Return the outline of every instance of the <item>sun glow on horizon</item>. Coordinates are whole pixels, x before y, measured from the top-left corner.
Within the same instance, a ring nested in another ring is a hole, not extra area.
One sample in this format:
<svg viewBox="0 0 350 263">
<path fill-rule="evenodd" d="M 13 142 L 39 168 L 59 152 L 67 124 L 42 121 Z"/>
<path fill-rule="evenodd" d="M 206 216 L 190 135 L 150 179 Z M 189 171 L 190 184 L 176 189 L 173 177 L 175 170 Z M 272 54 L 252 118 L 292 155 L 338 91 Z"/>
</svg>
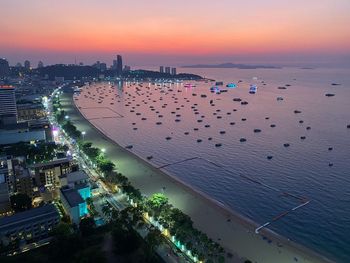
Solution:
<svg viewBox="0 0 350 263">
<path fill-rule="evenodd" d="M 86 1 L 79 0 L 71 2 L 66 0 L 45 2 L 38 0 L 28 1 L 20 0 L 6 1 L 2 5 L 4 18 L 0 30 L 1 37 L 0 48 L 4 53 L 18 51 L 25 53 L 33 50 L 37 52 L 44 51 L 87 53 L 111 53 L 115 52 L 196 55 L 245 54 L 249 55 L 269 53 L 305 53 L 309 52 L 328 53 L 350 53 L 350 31 L 347 27 L 350 23 L 350 2 L 346 0 L 314 0 L 306 1 L 296 0 L 291 3 L 287 1 L 267 0 L 257 4 L 225 0 L 215 4 L 210 0 L 196 1 L 183 1 L 169 2 L 156 0 L 151 3 L 145 0 L 133 1 L 92 0 Z"/>
</svg>

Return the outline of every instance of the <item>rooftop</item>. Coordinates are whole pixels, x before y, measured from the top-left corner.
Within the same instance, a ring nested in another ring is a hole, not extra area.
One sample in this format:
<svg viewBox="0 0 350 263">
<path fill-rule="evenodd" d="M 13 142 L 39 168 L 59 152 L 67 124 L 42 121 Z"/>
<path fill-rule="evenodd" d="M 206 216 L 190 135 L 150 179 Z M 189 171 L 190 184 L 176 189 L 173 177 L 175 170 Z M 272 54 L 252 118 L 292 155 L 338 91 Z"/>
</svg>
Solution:
<svg viewBox="0 0 350 263">
<path fill-rule="evenodd" d="M 85 202 L 81 196 L 76 189 L 66 188 L 61 188 L 60 190 L 62 194 L 70 206 L 71 207 L 75 207 L 79 205 L 80 204 Z"/>
<path fill-rule="evenodd" d="M 11 216 L 5 216 L 7 217 L 0 218 L 0 233 L 5 228 L 10 227 L 14 227 L 25 224 L 37 222 L 41 219 L 52 217 L 59 217 L 59 215 L 57 211 L 55 206 L 53 204 L 49 204 L 44 206 L 36 208 L 31 209 L 23 212 L 17 213 Z"/>
<path fill-rule="evenodd" d="M 14 89 L 16 88 L 10 85 L 0 85 L 0 89 Z"/>
<path fill-rule="evenodd" d="M 55 160 L 48 162 L 42 163 L 38 163 L 31 166 L 33 168 L 37 168 L 53 165 L 60 164 L 72 161 L 72 159 L 70 158 L 62 158 L 60 159 Z"/>
<path fill-rule="evenodd" d="M 89 177 L 88 176 L 85 171 L 81 170 L 78 171 L 74 172 L 65 175 L 63 176 L 67 177 L 67 180 L 68 184 L 70 183 L 74 183 L 79 181 L 88 180 Z"/>
</svg>

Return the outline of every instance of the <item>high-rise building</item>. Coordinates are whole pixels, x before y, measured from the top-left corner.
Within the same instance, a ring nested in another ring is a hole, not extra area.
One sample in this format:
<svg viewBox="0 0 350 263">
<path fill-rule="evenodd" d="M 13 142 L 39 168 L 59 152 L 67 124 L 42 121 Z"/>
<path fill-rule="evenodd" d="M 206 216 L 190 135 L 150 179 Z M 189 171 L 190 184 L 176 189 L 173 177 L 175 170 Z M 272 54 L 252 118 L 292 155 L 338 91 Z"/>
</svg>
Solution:
<svg viewBox="0 0 350 263">
<path fill-rule="evenodd" d="M 105 63 L 100 63 L 100 70 L 102 71 L 106 71 L 107 69 L 107 64 Z"/>
<path fill-rule="evenodd" d="M 26 60 L 25 59 L 24 66 L 26 70 L 30 70 L 30 61 Z"/>
<path fill-rule="evenodd" d="M 171 68 L 171 75 L 176 75 L 177 74 L 176 69 L 177 68 Z"/>
<path fill-rule="evenodd" d="M 160 66 L 160 73 L 164 73 L 164 66 Z"/>
<path fill-rule="evenodd" d="M 123 66 L 122 57 L 121 55 L 117 55 L 116 68 L 116 73 L 118 77 L 122 76 Z"/>
<path fill-rule="evenodd" d="M 17 123 L 17 110 L 16 106 L 15 89 L 13 86 L 1 85 L 0 86 L 0 127 L 8 125 Z"/>
<path fill-rule="evenodd" d="M 9 75 L 10 71 L 9 64 L 7 60 L 3 58 L 4 59 L 0 58 L 0 77 L 5 77 Z"/>
<path fill-rule="evenodd" d="M 171 68 L 169 67 L 165 67 L 165 73 L 170 74 L 171 72 Z"/>
<path fill-rule="evenodd" d="M 44 65 L 42 61 L 39 61 L 38 64 L 37 68 L 41 68 L 45 66 Z"/>
</svg>

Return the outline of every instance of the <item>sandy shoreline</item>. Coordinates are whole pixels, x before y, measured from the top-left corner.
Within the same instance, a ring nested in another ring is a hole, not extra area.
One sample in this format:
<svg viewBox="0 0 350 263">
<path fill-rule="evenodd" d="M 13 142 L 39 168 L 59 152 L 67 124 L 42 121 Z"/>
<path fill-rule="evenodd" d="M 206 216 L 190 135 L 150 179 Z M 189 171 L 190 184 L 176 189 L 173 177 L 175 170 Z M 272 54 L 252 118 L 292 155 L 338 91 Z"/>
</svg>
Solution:
<svg viewBox="0 0 350 263">
<path fill-rule="evenodd" d="M 271 230 L 265 229 L 258 236 L 254 232 L 257 224 L 199 191 L 194 189 L 190 186 L 167 172 L 156 168 L 150 163 L 131 152 L 125 149 L 108 137 L 108 132 L 102 130 L 89 121 L 87 116 L 79 110 L 70 94 L 64 95 L 63 106 L 79 129 L 87 131 L 86 139 L 99 147 L 107 148 L 107 155 L 111 160 L 116 162 L 119 171 L 128 177 L 134 186 L 140 189 L 143 194 L 149 195 L 155 192 L 160 192 L 163 187 L 166 187 L 166 193 L 171 203 L 182 210 L 192 218 L 196 227 L 207 234 L 214 240 L 220 243 L 228 253 L 237 254 L 241 257 L 250 259 L 253 262 L 279 263 L 290 262 L 333 262 L 320 255 L 279 235 Z M 236 258 L 227 258 L 227 262 L 237 262 Z"/>
</svg>

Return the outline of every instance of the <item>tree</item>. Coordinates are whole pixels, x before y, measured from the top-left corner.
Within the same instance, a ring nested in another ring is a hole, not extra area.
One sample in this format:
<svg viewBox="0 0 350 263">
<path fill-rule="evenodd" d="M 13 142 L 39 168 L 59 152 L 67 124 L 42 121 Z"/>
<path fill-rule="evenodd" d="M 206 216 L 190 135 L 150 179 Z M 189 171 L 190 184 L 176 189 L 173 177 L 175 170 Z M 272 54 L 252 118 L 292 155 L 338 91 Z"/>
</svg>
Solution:
<svg viewBox="0 0 350 263">
<path fill-rule="evenodd" d="M 102 208 L 102 212 L 106 217 L 110 218 L 112 214 L 111 208 L 109 204 L 107 202 Z"/>
<path fill-rule="evenodd" d="M 82 219 L 79 224 L 79 228 L 83 236 L 88 236 L 94 233 L 96 225 L 94 219 L 91 217 L 87 217 Z"/>
<path fill-rule="evenodd" d="M 114 163 L 113 163 L 110 161 L 104 158 L 99 158 L 98 161 L 98 167 L 102 173 L 107 174 L 111 173 L 114 169 L 115 167 Z"/>
<path fill-rule="evenodd" d="M 149 231 L 146 237 L 145 238 L 146 244 L 147 242 L 148 247 L 150 250 L 150 252 L 154 253 L 156 248 L 164 241 L 161 233 L 159 230 L 153 227 L 149 230 Z"/>
<path fill-rule="evenodd" d="M 155 193 L 147 200 L 146 205 L 149 206 L 150 209 L 154 211 L 156 215 L 159 215 L 160 212 L 165 205 L 168 204 L 168 198 L 162 193 Z"/>
<path fill-rule="evenodd" d="M 120 255 L 129 254 L 136 250 L 140 247 L 141 243 L 140 237 L 138 235 L 135 230 L 131 229 L 133 228 L 127 229 L 123 228 L 123 226 L 119 225 L 115 225 L 113 230 L 112 232 L 113 240 L 115 251 L 115 253 Z"/>
<path fill-rule="evenodd" d="M 103 263 L 107 262 L 107 260 L 103 252 L 99 249 L 92 247 L 93 248 L 88 248 L 83 250 L 75 255 L 74 260 L 75 263 Z"/>
<path fill-rule="evenodd" d="M 30 197 L 28 195 L 20 193 L 21 194 L 18 194 L 11 196 L 10 200 L 12 209 L 16 212 L 19 212 L 27 210 L 32 208 L 32 201 Z"/>
</svg>

